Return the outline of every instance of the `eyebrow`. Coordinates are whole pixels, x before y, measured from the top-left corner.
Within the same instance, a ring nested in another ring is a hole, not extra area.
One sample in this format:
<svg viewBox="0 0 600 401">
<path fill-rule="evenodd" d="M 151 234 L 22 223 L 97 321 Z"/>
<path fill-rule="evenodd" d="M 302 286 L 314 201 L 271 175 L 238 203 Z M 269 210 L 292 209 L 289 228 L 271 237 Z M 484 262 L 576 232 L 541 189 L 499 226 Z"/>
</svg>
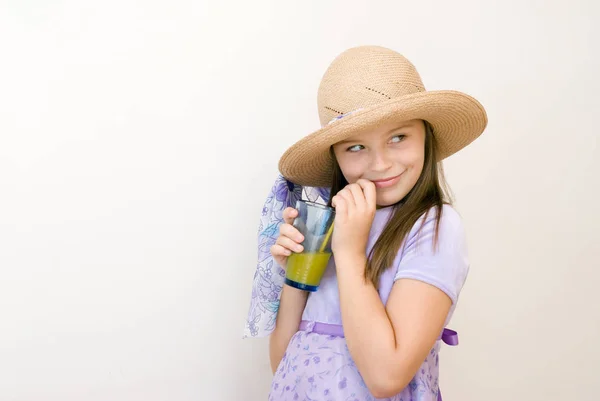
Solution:
<svg viewBox="0 0 600 401">
<path fill-rule="evenodd" d="M 406 128 L 414 126 L 414 123 L 407 123 L 396 127 L 386 132 L 385 135 L 388 135 L 395 131 L 405 128 Z M 340 145 L 348 143 L 356 143 L 361 141 L 359 140 L 351 138 L 336 143 Z"/>
</svg>

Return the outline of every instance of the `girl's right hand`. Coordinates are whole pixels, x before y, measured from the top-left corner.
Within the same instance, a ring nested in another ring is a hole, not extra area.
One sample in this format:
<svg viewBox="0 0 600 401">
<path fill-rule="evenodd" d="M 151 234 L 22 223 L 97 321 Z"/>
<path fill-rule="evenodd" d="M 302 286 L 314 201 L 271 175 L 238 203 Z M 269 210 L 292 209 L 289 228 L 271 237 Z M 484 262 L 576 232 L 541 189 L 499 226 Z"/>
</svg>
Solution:
<svg viewBox="0 0 600 401">
<path fill-rule="evenodd" d="M 271 254 L 276 262 L 285 269 L 288 256 L 290 256 L 292 252 L 300 253 L 304 249 L 301 244 L 304 240 L 304 236 L 292 225 L 294 220 L 298 216 L 298 212 L 295 208 L 288 207 L 283 212 L 284 223 L 280 227 L 280 234 L 275 243 L 270 249 Z"/>
</svg>

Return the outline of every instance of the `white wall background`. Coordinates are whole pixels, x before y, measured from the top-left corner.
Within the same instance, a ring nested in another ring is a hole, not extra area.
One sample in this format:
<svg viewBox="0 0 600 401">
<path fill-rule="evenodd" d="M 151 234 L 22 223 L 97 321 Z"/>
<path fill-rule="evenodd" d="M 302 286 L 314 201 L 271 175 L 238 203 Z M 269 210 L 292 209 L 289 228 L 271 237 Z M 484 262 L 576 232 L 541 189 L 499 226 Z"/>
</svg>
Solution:
<svg viewBox="0 0 600 401">
<path fill-rule="evenodd" d="M 482 138 L 445 164 L 468 231 L 473 266 L 452 325 L 460 332 L 461 346 L 442 350 L 442 383 L 445 400 L 597 400 L 600 368 L 599 243 L 600 152 L 596 122 L 600 105 L 599 6 L 594 0 L 481 2 L 476 0 L 399 2 L 321 1 L 290 2 L 266 1 L 21 1 L 0 1 L 0 401 L 143 400 L 265 400 L 270 382 L 266 339 L 241 340 L 256 257 L 256 230 L 263 201 L 275 177 L 278 157 L 290 143 L 317 128 L 316 91 L 325 68 L 338 53 L 354 45 L 378 44 L 399 50 L 415 63 L 428 89 L 459 89 L 478 97 L 487 108 L 491 124 Z"/>
</svg>

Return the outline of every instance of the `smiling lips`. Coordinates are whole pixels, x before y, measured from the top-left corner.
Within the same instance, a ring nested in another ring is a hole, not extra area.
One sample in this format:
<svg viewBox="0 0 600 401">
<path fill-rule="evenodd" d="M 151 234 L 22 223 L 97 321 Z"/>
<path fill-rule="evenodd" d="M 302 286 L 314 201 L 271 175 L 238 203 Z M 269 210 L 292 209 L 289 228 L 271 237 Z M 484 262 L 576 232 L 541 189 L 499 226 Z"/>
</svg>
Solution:
<svg viewBox="0 0 600 401">
<path fill-rule="evenodd" d="M 387 188 L 392 186 L 396 184 L 399 180 L 402 174 L 392 177 L 380 180 L 372 180 L 372 181 L 378 189 L 379 188 Z"/>
</svg>

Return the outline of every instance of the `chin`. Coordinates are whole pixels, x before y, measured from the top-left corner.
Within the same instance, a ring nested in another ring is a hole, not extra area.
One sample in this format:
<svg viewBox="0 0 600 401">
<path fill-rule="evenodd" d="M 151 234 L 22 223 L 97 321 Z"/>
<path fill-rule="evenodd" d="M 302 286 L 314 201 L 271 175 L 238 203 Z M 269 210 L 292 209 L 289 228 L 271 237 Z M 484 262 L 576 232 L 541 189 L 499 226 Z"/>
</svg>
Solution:
<svg viewBox="0 0 600 401">
<path fill-rule="evenodd" d="M 404 196 L 399 194 L 378 194 L 376 200 L 377 206 L 382 207 L 392 206 L 393 205 L 397 203 L 401 200 L 402 200 Z"/>
</svg>

